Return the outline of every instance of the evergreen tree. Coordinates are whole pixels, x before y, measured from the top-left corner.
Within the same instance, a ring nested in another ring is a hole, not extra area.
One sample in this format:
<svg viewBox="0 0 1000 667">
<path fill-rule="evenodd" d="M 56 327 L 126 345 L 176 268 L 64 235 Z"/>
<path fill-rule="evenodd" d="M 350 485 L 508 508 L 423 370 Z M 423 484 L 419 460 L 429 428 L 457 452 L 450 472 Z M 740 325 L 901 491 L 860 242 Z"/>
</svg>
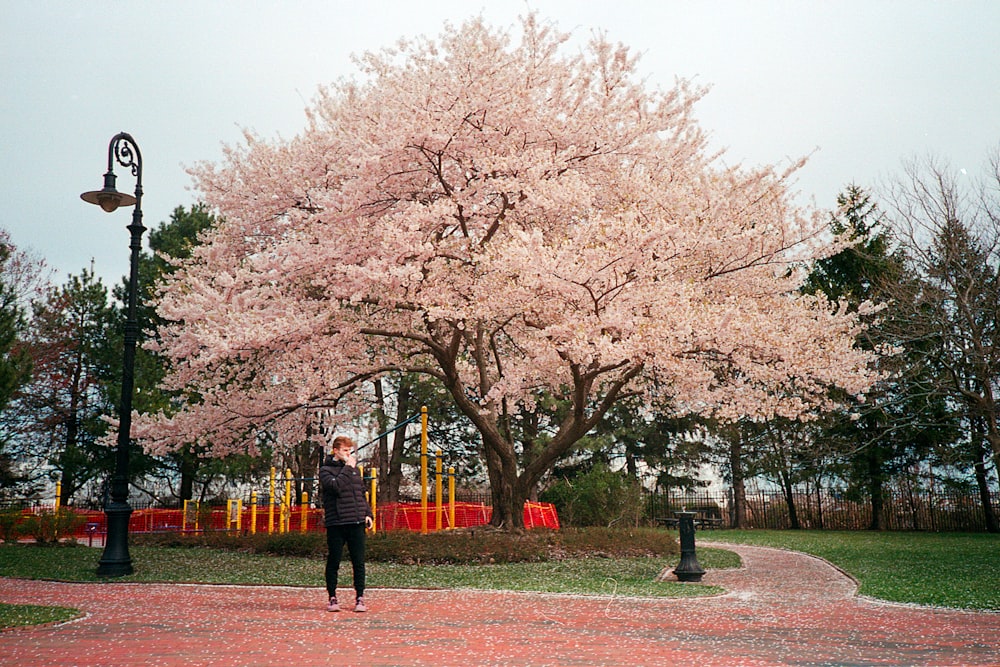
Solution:
<svg viewBox="0 0 1000 667">
<path fill-rule="evenodd" d="M 120 360 L 120 346 L 115 344 L 119 338 L 114 332 L 117 322 L 114 310 L 108 305 L 107 290 L 92 270 L 83 270 L 80 275 L 70 276 L 63 286 L 50 288 L 42 299 L 34 303 L 29 336 L 34 371 L 31 381 L 16 398 L 22 405 L 22 414 L 29 416 L 19 436 L 32 441 L 36 463 L 45 463 L 56 471 L 62 482 L 62 502 L 69 505 L 79 491 L 113 469 L 113 450 L 99 442 L 108 430 L 106 417 L 116 414 L 114 388 Z"/>
<path fill-rule="evenodd" d="M 5 415 L 8 405 L 20 388 L 30 377 L 32 365 L 31 358 L 22 341 L 25 325 L 24 308 L 20 300 L 15 277 L 8 270 L 12 263 L 17 262 L 16 251 L 7 239 L 6 234 L 0 232 L 0 415 Z M 17 471 L 9 440 L 10 432 L 5 425 L 0 432 L 0 495 L 24 479 Z"/>
<path fill-rule="evenodd" d="M 894 299 L 884 311 L 866 317 L 877 318 L 857 342 L 861 348 L 872 350 L 885 350 L 891 346 L 896 348 L 894 353 L 881 355 L 876 362 L 886 377 L 869 391 L 864 402 L 844 397 L 846 408 L 823 417 L 821 439 L 840 444 L 840 456 L 847 464 L 846 470 L 852 489 L 871 503 L 871 529 L 884 528 L 883 512 L 885 488 L 893 476 L 921 461 L 934 446 L 954 435 L 947 410 L 940 397 L 928 391 L 930 369 L 920 363 L 920 342 L 900 336 L 900 324 L 905 308 L 898 303 L 899 296 L 914 293 L 919 284 L 906 271 L 906 256 L 892 249 L 893 239 L 881 211 L 867 191 L 852 184 L 838 199 L 839 211 L 831 222 L 832 232 L 852 244 L 835 255 L 816 262 L 803 288 L 809 293 L 822 292 L 831 300 L 843 302 L 852 311 Z"/>
</svg>

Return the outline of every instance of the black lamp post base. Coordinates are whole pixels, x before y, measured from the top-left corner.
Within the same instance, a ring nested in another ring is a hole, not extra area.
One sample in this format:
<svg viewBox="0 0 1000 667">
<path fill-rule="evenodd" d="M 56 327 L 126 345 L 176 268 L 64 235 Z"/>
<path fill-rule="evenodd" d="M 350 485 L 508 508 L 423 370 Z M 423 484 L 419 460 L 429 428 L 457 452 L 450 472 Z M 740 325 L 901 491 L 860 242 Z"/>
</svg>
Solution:
<svg viewBox="0 0 1000 667">
<path fill-rule="evenodd" d="M 97 575 L 104 577 L 118 577 L 132 574 L 134 570 L 128 548 L 128 531 L 130 516 L 133 510 L 127 503 L 119 503 L 113 502 L 106 506 L 105 511 L 107 519 L 107 532 L 105 549 L 98 564 Z"/>
</svg>

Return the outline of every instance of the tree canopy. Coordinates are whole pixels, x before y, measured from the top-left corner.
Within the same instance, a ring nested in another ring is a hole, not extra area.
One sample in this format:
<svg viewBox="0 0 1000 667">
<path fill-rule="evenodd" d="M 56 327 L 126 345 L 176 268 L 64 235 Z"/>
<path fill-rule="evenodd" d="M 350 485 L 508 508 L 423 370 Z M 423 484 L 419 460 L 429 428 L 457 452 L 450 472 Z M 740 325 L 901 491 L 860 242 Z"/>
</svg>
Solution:
<svg viewBox="0 0 1000 667">
<path fill-rule="evenodd" d="M 859 313 L 801 291 L 802 263 L 837 250 L 823 236 L 824 214 L 796 206 L 786 187 L 792 169 L 725 167 L 709 151 L 692 109 L 704 92 L 682 81 L 669 90 L 652 90 L 638 73 L 636 56 L 599 36 L 574 53 L 565 34 L 528 16 L 518 37 L 473 20 L 435 40 L 422 39 L 358 58 L 362 78 L 325 87 L 308 111 L 308 126 L 292 140 L 265 141 L 248 132 L 245 145 L 228 148 L 224 161 L 194 169 L 198 187 L 221 220 L 168 279 L 157 309 L 169 321 L 156 348 L 173 362 L 166 388 L 188 392 L 184 411 L 138 423 L 153 452 L 198 438 L 219 452 L 255 449 L 254 433 L 263 428 L 294 441 L 302 439 L 301 412 L 335 407 L 349 416 L 362 383 L 392 372 L 417 372 L 438 378 L 480 434 L 494 497 L 494 522 L 519 522 L 518 504 L 545 473 L 620 400 L 634 395 L 676 413 L 710 413 L 719 418 L 801 416 L 827 403 L 831 385 L 858 395 L 870 384 L 869 352 L 855 347 Z M 529 450 L 516 442 L 509 426 L 514 415 L 539 410 L 543 397 L 560 403 L 560 418 Z"/>
</svg>

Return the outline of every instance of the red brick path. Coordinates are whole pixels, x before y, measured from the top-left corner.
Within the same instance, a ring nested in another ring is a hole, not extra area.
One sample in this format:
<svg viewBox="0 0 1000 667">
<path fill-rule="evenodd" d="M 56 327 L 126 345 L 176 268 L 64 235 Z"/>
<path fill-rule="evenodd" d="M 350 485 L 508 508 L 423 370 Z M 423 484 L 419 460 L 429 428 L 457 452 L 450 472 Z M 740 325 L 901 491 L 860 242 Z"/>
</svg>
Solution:
<svg viewBox="0 0 1000 667">
<path fill-rule="evenodd" d="M 1000 614 L 947 611 L 882 604 L 854 597 L 854 582 L 823 561 L 795 553 L 748 546 L 730 546 L 743 557 L 746 567 L 737 571 L 709 571 L 704 582 L 723 586 L 730 592 L 720 597 L 683 600 L 644 600 L 509 593 L 383 590 L 369 590 L 369 614 L 326 613 L 322 589 L 131 584 L 73 584 L 0 579 L 0 602 L 71 606 L 87 612 L 84 618 L 61 625 L 15 629 L 0 633 L 0 665 L 36 666 L 77 665 L 354 665 L 735 665 L 1000 665 Z"/>
</svg>

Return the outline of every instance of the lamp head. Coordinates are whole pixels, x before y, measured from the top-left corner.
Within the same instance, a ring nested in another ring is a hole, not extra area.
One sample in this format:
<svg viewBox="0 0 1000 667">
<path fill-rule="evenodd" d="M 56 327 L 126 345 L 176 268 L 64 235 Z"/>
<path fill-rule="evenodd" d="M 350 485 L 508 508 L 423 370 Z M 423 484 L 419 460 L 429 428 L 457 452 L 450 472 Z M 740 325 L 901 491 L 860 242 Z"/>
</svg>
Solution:
<svg viewBox="0 0 1000 667">
<path fill-rule="evenodd" d="M 136 203 L 135 197 L 127 194 L 118 192 L 115 186 L 116 180 L 115 174 L 109 170 L 104 176 L 104 185 L 103 189 L 96 191 L 91 191 L 81 194 L 81 199 L 89 203 L 98 205 L 105 211 L 111 213 L 121 206 L 130 206 Z"/>
</svg>

